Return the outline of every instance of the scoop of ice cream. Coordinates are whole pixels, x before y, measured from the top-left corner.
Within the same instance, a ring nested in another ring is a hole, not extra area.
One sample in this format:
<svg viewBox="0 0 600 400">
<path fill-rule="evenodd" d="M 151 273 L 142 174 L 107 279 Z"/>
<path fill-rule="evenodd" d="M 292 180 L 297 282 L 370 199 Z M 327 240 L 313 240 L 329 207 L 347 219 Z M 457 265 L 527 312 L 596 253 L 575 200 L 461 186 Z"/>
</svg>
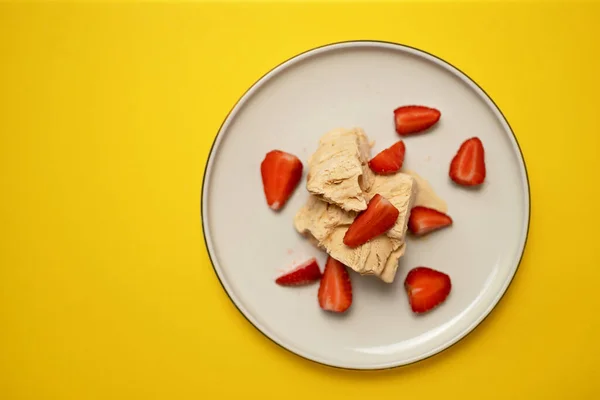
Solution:
<svg viewBox="0 0 600 400">
<path fill-rule="evenodd" d="M 366 209 L 368 200 L 365 194 L 372 186 L 374 175 L 367 164 L 370 158 L 370 146 L 367 137 L 362 129 L 358 128 L 348 129 L 338 128 L 327 133 L 320 139 L 318 148 L 308 161 L 307 190 L 312 194 L 324 201 L 338 206 L 346 211 L 361 211 Z"/>
<path fill-rule="evenodd" d="M 408 175 L 400 173 L 395 175 L 385 176 L 374 176 L 373 182 L 368 191 L 364 193 L 367 203 L 375 194 L 379 194 L 387 199 L 398 209 L 400 213 L 395 225 L 385 234 L 381 235 L 358 247 L 350 248 L 343 243 L 343 238 L 358 212 L 342 210 L 339 206 L 325 202 L 316 196 L 310 196 L 307 202 L 297 213 L 294 220 L 294 225 L 299 232 L 307 236 L 319 247 L 323 249 L 334 258 L 361 274 L 366 275 L 376 275 L 386 282 L 392 282 L 395 276 L 399 258 L 404 254 L 406 246 L 405 241 L 408 219 L 417 191 L 414 179 Z"/>
</svg>

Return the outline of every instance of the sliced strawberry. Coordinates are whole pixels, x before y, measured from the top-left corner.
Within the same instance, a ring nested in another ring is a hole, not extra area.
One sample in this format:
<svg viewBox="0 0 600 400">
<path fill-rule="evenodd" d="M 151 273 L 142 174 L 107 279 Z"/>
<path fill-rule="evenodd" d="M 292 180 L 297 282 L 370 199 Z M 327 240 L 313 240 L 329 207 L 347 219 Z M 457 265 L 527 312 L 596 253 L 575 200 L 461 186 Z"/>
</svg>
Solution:
<svg viewBox="0 0 600 400">
<path fill-rule="evenodd" d="M 274 210 L 278 210 L 284 206 L 301 179 L 303 168 L 301 161 L 294 155 L 278 150 L 274 150 L 267 153 L 261 164 L 261 173 L 264 191 L 268 206 Z"/>
<path fill-rule="evenodd" d="M 318 264 L 315 258 L 311 258 L 311 259 L 298 266 L 291 271 L 277 278 L 276 283 L 283 286 L 297 286 L 309 284 L 320 279 L 322 275 Z"/>
<path fill-rule="evenodd" d="M 376 155 L 369 163 L 371 170 L 376 173 L 382 175 L 394 173 L 400 170 L 404 161 L 405 147 L 403 141 L 400 141 Z"/>
<path fill-rule="evenodd" d="M 370 201 L 365 211 L 358 215 L 350 226 L 345 235 L 343 241 L 348 247 L 356 247 L 365 243 L 377 236 L 384 233 L 392 227 L 393 227 L 399 215 L 398 209 L 390 202 L 377 193 Z"/>
<path fill-rule="evenodd" d="M 323 275 L 321 279 L 318 295 L 319 305 L 324 310 L 341 313 L 347 310 L 352 305 L 352 287 L 349 275 L 345 265 L 329 256 L 327 261 Z"/>
<path fill-rule="evenodd" d="M 421 313 L 429 311 L 445 301 L 451 290 L 451 282 L 450 277 L 446 274 L 427 267 L 417 267 L 409 272 L 404 283 L 406 291 L 408 295 L 411 308 L 414 313 Z"/>
<path fill-rule="evenodd" d="M 422 132 L 437 123 L 441 116 L 441 112 L 437 109 L 424 106 L 414 105 L 400 107 L 394 110 L 395 125 L 397 133 L 403 136 Z"/>
<path fill-rule="evenodd" d="M 422 236 L 433 231 L 438 230 L 444 227 L 451 225 L 453 221 L 450 216 L 436 210 L 430 208 L 419 206 L 417 206 L 411 209 L 408 225 L 409 230 L 416 236 Z"/>
<path fill-rule="evenodd" d="M 460 147 L 457 153 L 452 160 L 450 166 L 449 175 L 452 180 L 458 184 L 466 186 L 473 186 L 482 184 L 485 180 L 486 174 L 485 157 L 483 145 L 479 138 L 474 137 L 465 141 Z"/>
</svg>

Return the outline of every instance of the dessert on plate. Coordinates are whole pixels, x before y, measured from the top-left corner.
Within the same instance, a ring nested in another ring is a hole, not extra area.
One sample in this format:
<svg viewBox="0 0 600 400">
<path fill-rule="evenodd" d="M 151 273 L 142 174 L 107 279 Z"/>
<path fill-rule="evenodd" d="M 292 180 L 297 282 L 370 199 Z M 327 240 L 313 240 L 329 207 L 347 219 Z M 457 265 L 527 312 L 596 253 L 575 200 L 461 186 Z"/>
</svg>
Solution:
<svg viewBox="0 0 600 400">
<path fill-rule="evenodd" d="M 407 250 L 407 231 L 416 238 L 453 225 L 446 202 L 436 194 L 431 185 L 416 172 L 402 169 L 406 148 L 402 139 L 371 158 L 371 143 L 363 129 L 355 127 L 349 129 L 339 128 L 328 131 L 320 138 L 316 150 L 308 159 L 306 188 L 309 193 L 308 201 L 295 213 L 293 224 L 296 230 L 303 235 L 318 249 L 329 254 L 323 273 L 314 257 L 276 279 L 276 283 L 282 286 L 300 286 L 319 281 L 318 303 L 323 310 L 342 313 L 350 308 L 353 298 L 351 281 L 347 268 L 361 275 L 371 275 L 389 284 L 394 282 L 400 259 Z M 273 150 L 267 154 L 260 167 L 267 204 L 274 210 L 281 210 L 299 184 L 304 166 L 295 155 L 279 150 Z M 427 267 L 420 266 L 410 270 L 403 284 L 412 310 L 416 314 L 427 312 L 443 303 L 451 291 L 450 277 L 443 272 Z M 448 176 L 458 186 L 477 186 L 483 184 L 486 174 L 483 145 L 476 136 L 463 142 L 451 162 Z M 397 135 L 407 137 L 430 130 L 440 119 L 441 113 L 436 109 L 423 106 L 409 105 L 394 109 L 394 121 Z"/>
</svg>

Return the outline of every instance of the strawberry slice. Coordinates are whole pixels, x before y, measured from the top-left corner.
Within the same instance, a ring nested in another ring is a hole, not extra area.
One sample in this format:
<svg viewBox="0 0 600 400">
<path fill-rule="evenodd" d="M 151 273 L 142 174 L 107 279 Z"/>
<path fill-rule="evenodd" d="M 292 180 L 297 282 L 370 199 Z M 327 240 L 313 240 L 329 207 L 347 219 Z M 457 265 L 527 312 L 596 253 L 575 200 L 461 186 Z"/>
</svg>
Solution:
<svg viewBox="0 0 600 400">
<path fill-rule="evenodd" d="M 285 204 L 298 184 L 302 176 L 303 166 L 300 160 L 294 155 L 278 150 L 274 150 L 267 153 L 261 164 L 261 173 L 264 191 L 268 206 L 274 210 L 280 210 Z"/>
<path fill-rule="evenodd" d="M 473 186 L 482 184 L 485 180 L 486 174 L 485 157 L 483 145 L 479 138 L 474 137 L 465 141 L 460 147 L 457 153 L 452 160 L 450 166 L 449 175 L 452 180 L 458 184 L 466 186 Z"/>
<path fill-rule="evenodd" d="M 405 146 L 403 141 L 399 141 L 390 147 L 382 151 L 373 158 L 369 163 L 371 170 L 376 173 L 382 175 L 395 173 L 401 169 L 404 160 L 405 152 Z"/>
<path fill-rule="evenodd" d="M 451 290 L 451 281 L 448 275 L 439 271 L 426 267 L 417 267 L 410 271 L 407 276 L 404 283 L 405 289 L 408 295 L 411 308 L 414 313 L 424 313 L 436 307 L 445 301 Z"/>
<path fill-rule="evenodd" d="M 441 116 L 441 112 L 437 109 L 418 105 L 410 105 L 400 107 L 394 110 L 394 115 L 396 131 L 399 135 L 403 136 L 422 132 L 437 123 Z"/>
<path fill-rule="evenodd" d="M 430 208 L 419 206 L 417 206 L 411 209 L 408 225 L 409 230 L 416 236 L 422 236 L 429 233 L 447 226 L 451 225 L 453 221 L 452 221 L 451 217 L 446 214 Z"/>
<path fill-rule="evenodd" d="M 297 286 L 309 284 L 320 279 L 322 275 L 318 264 L 316 258 L 311 258 L 291 271 L 277 278 L 276 283 L 283 286 Z"/>
<path fill-rule="evenodd" d="M 323 275 L 321 279 L 318 294 L 319 305 L 324 310 L 341 313 L 346 311 L 352 305 L 352 287 L 349 275 L 345 265 L 329 256 L 327 261 Z"/>
<path fill-rule="evenodd" d="M 343 241 L 348 247 L 356 247 L 365 243 L 377 236 L 384 233 L 392 227 L 393 227 L 399 215 L 398 209 L 390 202 L 377 193 L 370 201 L 365 211 L 358 215 L 350 226 L 345 235 Z"/>
</svg>

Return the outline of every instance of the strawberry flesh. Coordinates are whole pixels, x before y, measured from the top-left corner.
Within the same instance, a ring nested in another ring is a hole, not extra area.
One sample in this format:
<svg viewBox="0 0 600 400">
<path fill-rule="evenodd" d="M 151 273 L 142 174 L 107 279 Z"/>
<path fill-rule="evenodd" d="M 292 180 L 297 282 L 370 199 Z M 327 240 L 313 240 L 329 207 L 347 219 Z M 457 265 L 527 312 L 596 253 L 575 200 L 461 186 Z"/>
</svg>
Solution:
<svg viewBox="0 0 600 400">
<path fill-rule="evenodd" d="M 439 271 L 426 267 L 417 267 L 409 272 L 405 280 L 404 284 L 409 300 L 411 308 L 414 313 L 423 313 L 431 310 L 445 301 L 451 290 L 451 281 L 448 275 Z"/>
<path fill-rule="evenodd" d="M 371 170 L 376 173 L 382 175 L 395 173 L 400 170 L 403 164 L 405 153 L 405 146 L 402 140 L 400 141 L 376 155 L 369 163 Z"/>
<path fill-rule="evenodd" d="M 302 176 L 303 166 L 300 160 L 294 155 L 278 150 L 274 150 L 267 153 L 261 164 L 261 174 L 266 201 L 270 208 L 277 210 L 281 209 L 286 203 L 298 184 Z"/>
<path fill-rule="evenodd" d="M 276 279 L 276 283 L 283 286 L 297 286 L 309 284 L 320 279 L 322 275 L 318 264 L 316 258 L 311 258 L 311 259 Z"/>
<path fill-rule="evenodd" d="M 327 261 L 323 275 L 321 279 L 318 294 L 319 305 L 323 310 L 340 313 L 344 312 L 352 305 L 352 287 L 349 275 L 345 265 L 329 256 Z"/>
<path fill-rule="evenodd" d="M 402 136 L 418 133 L 423 131 L 429 128 L 438 122 L 441 116 L 441 112 L 437 109 L 418 105 L 409 105 L 400 107 L 394 110 L 395 127 L 398 134 Z"/>
<path fill-rule="evenodd" d="M 345 235 L 343 240 L 344 244 L 350 247 L 356 247 L 363 244 L 376 237 L 384 233 L 394 226 L 399 215 L 398 209 L 390 202 L 381 195 L 376 194 L 370 201 L 365 211 L 358 215 L 350 226 Z"/>
<path fill-rule="evenodd" d="M 410 232 L 417 236 L 422 236 L 429 233 L 451 225 L 453 222 L 450 216 L 436 210 L 430 208 L 419 206 L 412 208 L 408 224 L 408 228 Z"/>
<path fill-rule="evenodd" d="M 486 177 L 485 154 L 482 142 L 479 138 L 474 137 L 465 141 L 460 147 L 450 164 L 449 177 L 456 183 L 465 186 L 474 186 L 482 184 Z"/>
</svg>

